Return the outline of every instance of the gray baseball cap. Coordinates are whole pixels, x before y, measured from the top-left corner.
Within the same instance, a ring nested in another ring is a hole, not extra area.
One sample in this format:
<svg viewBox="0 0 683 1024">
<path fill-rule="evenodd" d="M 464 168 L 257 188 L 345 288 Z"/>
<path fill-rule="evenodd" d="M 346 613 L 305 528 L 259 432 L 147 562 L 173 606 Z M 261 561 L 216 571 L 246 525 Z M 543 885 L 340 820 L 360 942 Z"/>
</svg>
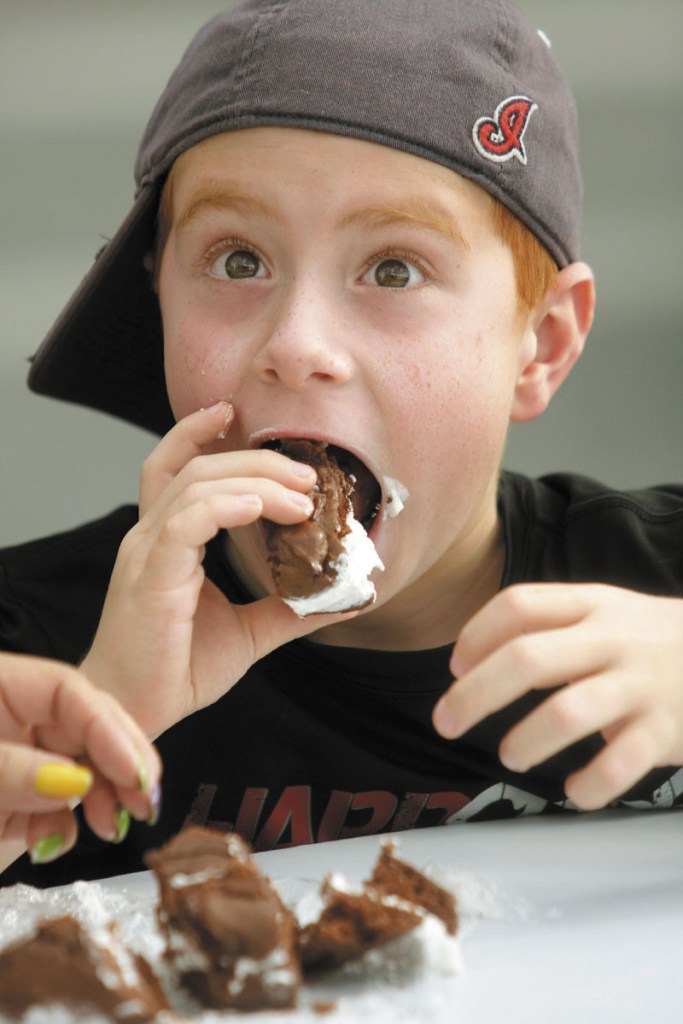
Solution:
<svg viewBox="0 0 683 1024">
<path fill-rule="evenodd" d="M 577 258 L 581 207 L 576 115 L 571 93 L 546 40 L 505 0 L 242 0 L 208 22 L 193 39 L 159 99 L 142 138 L 135 167 L 136 197 L 129 214 L 103 250 L 33 358 L 28 384 L 34 391 L 96 408 L 162 434 L 174 423 L 164 383 L 162 327 L 146 255 L 152 247 L 161 188 L 174 160 L 189 147 L 215 134 L 255 126 L 287 126 L 334 133 L 379 143 L 441 164 L 474 181 L 505 205 L 535 234 L 561 268 Z"/>
</svg>

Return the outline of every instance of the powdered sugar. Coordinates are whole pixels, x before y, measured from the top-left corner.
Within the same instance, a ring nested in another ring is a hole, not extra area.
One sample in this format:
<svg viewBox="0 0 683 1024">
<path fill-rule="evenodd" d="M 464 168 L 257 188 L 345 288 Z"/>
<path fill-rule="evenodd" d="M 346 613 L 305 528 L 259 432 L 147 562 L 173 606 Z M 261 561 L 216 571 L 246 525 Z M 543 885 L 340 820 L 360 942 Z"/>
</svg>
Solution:
<svg viewBox="0 0 683 1024">
<path fill-rule="evenodd" d="M 440 1024 L 452 1018 L 444 1013 L 457 992 L 462 964 L 460 941 L 447 934 L 440 921 L 428 915 L 415 931 L 367 954 L 360 962 L 346 965 L 341 970 L 304 984 L 296 1010 L 278 1010 L 254 1012 L 243 1018 L 251 1024 L 320 1024 L 321 1019 L 339 1024 L 412 1024 L 420 1019 Z M 113 880 L 104 884 L 78 882 L 71 886 L 41 891 L 22 885 L 0 890 L 0 944 L 4 944 L 31 933 L 39 919 L 71 913 L 99 935 L 112 919 L 117 922 L 120 937 L 130 948 L 146 957 L 166 985 L 174 1011 L 159 1018 L 158 1024 L 227 1024 L 237 1018 L 231 1011 L 204 1011 L 185 994 L 171 988 L 161 956 L 163 945 L 155 917 L 156 887 L 150 875 L 131 876 L 131 882 Z M 302 924 L 316 917 L 320 910 L 319 884 L 309 879 L 290 877 L 273 881 L 285 902 L 294 910 Z M 73 1010 L 55 1006 L 32 1009 L 21 1024 L 105 1024 L 103 1016 L 90 1013 L 76 1018 Z M 469 905 L 476 913 L 495 917 L 506 909 L 471 879 L 462 879 L 464 888 L 470 891 Z M 355 891 L 357 884 L 338 871 L 332 877 L 332 884 L 344 891 Z M 334 1008 L 323 1017 L 314 1009 L 316 1004 L 334 1003 Z M 273 982 L 277 984 L 279 964 L 272 963 Z M 460 900 L 459 885 L 453 886 Z"/>
</svg>

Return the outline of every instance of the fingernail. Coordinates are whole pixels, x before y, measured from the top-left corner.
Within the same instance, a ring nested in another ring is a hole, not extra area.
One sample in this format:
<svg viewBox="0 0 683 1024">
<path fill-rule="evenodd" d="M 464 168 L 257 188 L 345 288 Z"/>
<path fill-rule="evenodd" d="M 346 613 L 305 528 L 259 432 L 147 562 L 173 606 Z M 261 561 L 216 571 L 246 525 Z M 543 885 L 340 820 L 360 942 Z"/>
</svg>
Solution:
<svg viewBox="0 0 683 1024">
<path fill-rule="evenodd" d="M 41 765 L 37 770 L 34 781 L 34 790 L 36 794 L 57 799 L 63 799 L 82 798 L 89 790 L 93 781 L 93 773 L 84 766 L 61 763 L 46 763 Z"/>
<path fill-rule="evenodd" d="M 433 718 L 433 722 L 436 729 L 444 738 L 454 738 L 458 731 L 456 723 L 452 715 L 444 698 L 441 698 L 434 709 Z"/>
<path fill-rule="evenodd" d="M 160 816 L 162 800 L 162 792 L 160 783 L 157 783 L 150 794 L 151 813 L 147 821 L 148 825 L 153 826 L 157 824 Z"/>
<path fill-rule="evenodd" d="M 147 794 L 149 790 L 149 783 L 150 779 L 149 774 L 149 770 L 146 762 L 140 753 L 136 751 L 136 758 L 138 770 L 138 787 L 143 794 Z"/>
<path fill-rule="evenodd" d="M 225 408 L 227 413 L 228 403 L 226 400 L 219 400 L 219 401 L 206 408 L 202 407 L 201 411 L 211 414 L 217 413 L 221 408 Z"/>
<path fill-rule="evenodd" d="M 138 754 L 139 764 L 139 772 L 138 776 L 140 789 L 143 794 L 149 795 L 150 809 L 150 814 L 146 820 L 148 824 L 152 826 L 157 824 L 160 816 L 162 793 L 160 782 L 157 781 L 150 791 L 150 777 L 146 762 Z"/>
<path fill-rule="evenodd" d="M 524 770 L 522 766 L 515 757 L 510 755 L 507 751 L 501 750 L 499 753 L 500 760 L 503 766 L 509 770 L 516 773 L 522 773 Z"/>
<path fill-rule="evenodd" d="M 116 809 L 114 814 L 116 829 L 110 840 L 113 844 L 119 844 L 125 839 L 129 831 L 131 818 L 128 810 L 120 804 Z"/>
<path fill-rule="evenodd" d="M 64 844 L 64 838 L 62 834 L 54 833 L 46 836 L 36 842 L 30 851 L 30 859 L 33 864 L 45 864 L 57 858 L 61 852 Z"/>
<path fill-rule="evenodd" d="M 310 465 L 292 460 L 292 468 L 294 475 L 303 479 L 313 476 L 315 471 L 313 469 Z"/>
<path fill-rule="evenodd" d="M 289 491 L 288 496 L 291 503 L 297 507 L 310 512 L 313 510 L 313 504 L 309 496 L 296 491 Z"/>
</svg>

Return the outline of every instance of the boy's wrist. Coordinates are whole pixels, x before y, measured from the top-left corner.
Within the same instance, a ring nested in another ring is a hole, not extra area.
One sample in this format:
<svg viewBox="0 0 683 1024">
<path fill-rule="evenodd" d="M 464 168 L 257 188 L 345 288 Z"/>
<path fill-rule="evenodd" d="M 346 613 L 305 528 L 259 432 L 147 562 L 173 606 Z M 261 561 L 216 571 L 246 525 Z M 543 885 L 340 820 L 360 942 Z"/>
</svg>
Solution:
<svg viewBox="0 0 683 1024">
<path fill-rule="evenodd" d="M 114 658 L 102 658 L 91 650 L 79 665 L 80 669 L 95 688 L 108 694 L 116 700 L 120 705 L 135 721 L 151 742 L 167 727 L 156 720 L 156 716 L 150 716 L 149 708 L 144 707 L 140 701 L 135 699 L 135 693 L 132 688 L 116 684 L 117 675 Z"/>
</svg>

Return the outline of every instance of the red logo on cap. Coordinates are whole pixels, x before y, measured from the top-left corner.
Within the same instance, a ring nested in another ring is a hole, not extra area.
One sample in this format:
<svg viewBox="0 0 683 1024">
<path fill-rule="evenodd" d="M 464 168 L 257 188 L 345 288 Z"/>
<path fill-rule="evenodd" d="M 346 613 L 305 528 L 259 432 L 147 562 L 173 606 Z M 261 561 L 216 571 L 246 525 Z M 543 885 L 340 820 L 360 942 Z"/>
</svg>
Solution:
<svg viewBox="0 0 683 1024">
<path fill-rule="evenodd" d="M 527 160 L 523 139 L 531 114 L 537 109 L 537 104 L 526 96 L 513 96 L 500 103 L 496 110 L 493 118 L 483 117 L 476 122 L 473 128 L 473 138 L 475 145 L 483 157 L 498 162 L 504 162 L 514 156 L 526 166 Z"/>
</svg>

